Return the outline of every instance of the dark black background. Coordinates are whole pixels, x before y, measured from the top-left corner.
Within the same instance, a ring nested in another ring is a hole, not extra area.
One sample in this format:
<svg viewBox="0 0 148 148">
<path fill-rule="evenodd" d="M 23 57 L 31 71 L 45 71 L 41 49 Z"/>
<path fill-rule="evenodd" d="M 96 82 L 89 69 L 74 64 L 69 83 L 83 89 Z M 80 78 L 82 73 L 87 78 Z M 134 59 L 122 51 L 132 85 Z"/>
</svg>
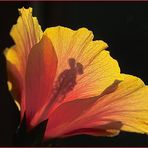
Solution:
<svg viewBox="0 0 148 148">
<path fill-rule="evenodd" d="M 34 8 L 33 16 L 37 16 L 43 30 L 48 27 L 60 25 L 68 27 L 73 29 L 77 29 L 81 27 L 86 27 L 94 32 L 95 39 L 101 39 L 108 43 L 109 47 L 108 49 L 113 57 L 118 60 L 122 72 L 134 75 L 140 77 L 147 85 L 148 81 L 148 77 L 147 62 L 148 57 L 147 53 L 148 47 L 148 2 L 0 2 L 0 51 L 2 54 L 4 47 L 10 47 L 13 43 L 13 42 L 9 35 L 9 31 L 14 23 L 15 25 L 18 14 L 17 9 L 23 6 L 27 7 L 30 6 Z M 11 100 L 12 100 L 6 86 L 6 75 L 5 58 L 1 53 L 0 58 L 0 146 L 11 146 L 11 136 L 16 126 L 18 119 L 17 114 L 16 116 L 17 111 L 14 105 Z M 57 141 L 57 146 L 148 146 L 148 136 L 144 135 L 128 133 L 122 132 L 119 136 L 112 138 L 97 137 L 87 136 L 77 136 Z"/>
</svg>

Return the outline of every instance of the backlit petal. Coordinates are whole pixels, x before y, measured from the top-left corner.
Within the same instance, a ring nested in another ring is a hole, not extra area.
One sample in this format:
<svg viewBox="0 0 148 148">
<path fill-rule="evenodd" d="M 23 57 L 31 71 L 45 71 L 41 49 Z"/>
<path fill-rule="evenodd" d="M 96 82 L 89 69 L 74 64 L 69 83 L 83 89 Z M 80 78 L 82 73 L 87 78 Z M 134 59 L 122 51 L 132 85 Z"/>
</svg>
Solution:
<svg viewBox="0 0 148 148">
<path fill-rule="evenodd" d="M 39 42 L 42 36 L 42 31 L 40 25 L 39 25 L 37 20 L 36 17 L 32 17 L 32 8 L 24 9 L 26 8 L 23 8 L 19 9 L 20 16 L 18 17 L 17 24 L 13 25 L 10 34 L 12 37 L 15 43 L 15 46 L 12 47 L 5 50 L 5 54 L 7 62 L 8 78 L 8 79 L 12 84 L 12 92 L 14 96 L 15 99 L 20 102 L 20 100 L 24 92 L 24 86 L 26 66 L 27 61 L 30 50 L 33 46 L 34 45 Z"/>
<path fill-rule="evenodd" d="M 51 92 L 54 79 L 57 66 L 57 58 L 53 48 L 52 44 L 49 39 L 45 36 L 43 36 L 43 37 L 39 43 L 34 46 L 33 47 L 30 52 L 28 59 L 27 67 L 26 72 L 26 111 L 27 121 L 29 122 L 33 117 L 36 112 L 40 110 L 45 103 L 49 102 L 49 96 Z"/>
<path fill-rule="evenodd" d="M 110 122 L 106 124 L 105 123 L 102 127 L 101 125 L 99 126 L 94 127 L 90 128 L 83 128 L 76 130 L 70 132 L 65 134 L 61 135 L 61 137 L 66 137 L 76 135 L 81 135 L 83 134 L 95 136 L 107 136 L 111 137 L 115 136 L 119 134 L 120 130 L 117 130 L 117 128 L 120 128 L 122 124 L 121 123 L 112 121 L 113 122 Z"/>
<path fill-rule="evenodd" d="M 15 48 L 16 48 L 14 45 L 13 47 L 5 49 L 4 53 L 6 58 L 8 62 L 14 65 L 15 65 L 15 67 L 19 70 L 17 71 L 21 71 L 21 60 L 18 54 L 19 53 L 17 53 Z"/>
<path fill-rule="evenodd" d="M 23 83 L 22 85 L 22 73 L 21 60 L 15 49 L 15 47 L 11 47 L 11 48 L 5 50 L 5 52 L 4 52 L 7 62 L 8 78 L 10 84 L 11 82 L 11 90 L 12 94 L 17 101 L 20 102 L 20 98 L 21 98 Z"/>
<path fill-rule="evenodd" d="M 26 8 L 20 8 L 19 11 L 20 15 L 17 20 L 17 24 L 13 25 L 12 30 L 11 28 L 10 34 L 13 39 L 16 45 L 11 48 L 5 50 L 5 54 L 7 62 L 8 76 L 9 81 L 12 83 L 12 93 L 15 99 L 20 102 L 20 100 L 24 94 L 24 84 L 25 78 L 26 66 L 28 58 L 28 53 L 29 55 L 30 50 L 35 44 L 39 42 L 42 36 L 42 31 L 40 26 L 36 17 L 32 17 L 32 8 L 24 9 Z M 21 101 L 24 102 L 24 101 L 25 100 Z"/>
<path fill-rule="evenodd" d="M 48 124 L 47 131 L 45 138 L 49 136 L 49 137 L 54 135 L 58 136 L 62 136 L 64 134 L 72 132 L 72 133 L 76 134 L 76 131 L 81 131 L 81 129 L 101 129 L 105 132 L 109 131 L 117 134 L 119 130 L 130 131 L 128 132 L 148 133 L 148 95 L 148 87 L 144 85 L 144 83 L 138 78 L 133 76 L 127 75 L 122 75 L 125 79 L 123 82 L 119 83 L 115 91 L 108 93 L 104 94 L 103 96 L 81 100 L 73 101 L 65 103 L 55 110 L 53 114 L 50 115 L 49 121 L 52 121 Z M 94 134 L 91 130 L 89 134 L 96 135 L 94 131 Z M 81 133 L 86 134 L 88 133 L 84 131 Z M 115 125 L 116 121 L 120 124 Z M 52 135 L 49 135 L 51 131 Z M 66 112 L 66 118 L 65 116 L 65 112 Z M 110 126 L 106 125 L 110 124 Z M 103 125 L 103 130 L 102 128 Z"/>
<path fill-rule="evenodd" d="M 84 113 L 88 111 L 89 108 L 93 106 L 96 101 L 96 98 L 88 98 L 90 99 L 85 99 L 70 101 L 72 102 L 67 102 L 61 105 L 51 114 L 49 116 L 48 122 L 45 135 L 45 140 L 46 138 L 57 137 L 64 134 L 65 130 L 67 131 L 67 126 L 73 122 L 76 119 Z M 71 129 L 72 132 L 75 129 Z"/>
<path fill-rule="evenodd" d="M 16 52 L 18 52 L 19 56 L 20 56 L 22 61 L 23 61 L 23 65 L 20 65 L 24 68 L 24 72 L 25 70 L 26 64 L 29 52 L 30 52 L 30 50 L 33 46 L 34 45 L 39 42 L 42 36 L 42 31 L 40 25 L 39 25 L 37 20 L 36 17 L 32 17 L 32 8 L 24 9 L 26 8 L 22 8 L 20 9 L 19 10 L 20 16 L 18 17 L 17 24 L 13 25 L 12 29 L 11 30 L 10 34 L 12 37 L 16 45 Z"/>
<path fill-rule="evenodd" d="M 57 71 L 58 70 L 57 74 L 59 74 L 64 70 L 69 67 L 67 63 L 68 59 L 73 58 L 77 60 L 78 56 L 80 56 L 82 53 L 85 47 L 93 38 L 93 36 L 92 32 L 86 29 L 87 28 L 82 28 L 76 31 L 70 29 L 65 27 L 58 26 L 56 27 L 51 27 L 45 30 L 44 34 L 48 36 L 51 40 L 56 51 L 59 63 Z"/>
<path fill-rule="evenodd" d="M 123 125 L 121 129 L 122 130 L 130 132 L 144 133 L 148 134 L 148 86 L 143 86 L 142 88 L 143 83 L 141 80 L 135 77 L 125 75 L 126 80 L 125 83 L 121 84 L 120 89 L 122 89 L 122 92 L 119 92 L 117 90 L 116 95 L 120 96 L 119 95 L 119 93 L 121 93 L 121 94 L 118 101 L 115 102 L 113 106 L 115 110 L 110 117 L 116 120 L 120 121 L 124 124 Z M 130 88 L 127 88 L 130 86 L 131 87 L 131 90 Z M 132 83 L 132 86 L 129 84 Z M 131 91 L 132 88 L 133 89 L 132 91 L 131 93 Z M 141 82 L 141 87 L 140 85 Z M 124 96 L 121 95 L 123 94 Z M 139 89 L 138 87 L 139 85 Z"/>
<path fill-rule="evenodd" d="M 84 75 L 80 76 L 77 80 L 77 84 L 72 92 L 71 92 L 67 95 L 65 100 L 72 100 L 75 98 L 86 98 L 99 95 L 109 86 L 116 80 L 121 80 L 123 79 L 121 75 L 120 74 L 120 69 L 119 69 L 117 61 L 112 58 L 109 54 L 109 52 L 104 50 L 98 56 L 92 63 L 91 65 L 87 66 L 87 67 L 84 72 Z"/>
<path fill-rule="evenodd" d="M 61 137 L 65 137 L 79 135 L 84 135 L 85 133 L 85 135 L 100 136 L 107 136 L 111 137 L 115 136 L 119 134 L 119 131 L 117 130 L 106 130 L 95 128 L 90 128 L 82 129 L 84 128 L 77 130 L 76 130 L 69 133 L 67 133 L 63 135 L 59 136 Z"/>
<path fill-rule="evenodd" d="M 91 108 L 95 105 L 98 99 L 99 98 L 95 97 L 93 98 L 83 99 L 79 100 L 79 99 L 69 102 L 67 102 L 58 107 L 53 113 L 49 115 L 49 117 L 46 131 L 45 135 L 45 139 L 56 137 L 58 137 L 79 134 L 88 134 L 88 133 L 92 135 L 112 135 L 117 134 L 118 130 L 117 128 L 121 127 L 121 123 L 115 121 L 111 120 L 98 120 L 98 124 L 96 125 L 89 126 L 87 125 L 94 122 L 94 118 L 92 116 L 89 121 L 87 117 L 87 123 L 85 118 L 83 115 L 87 114 Z M 81 117 L 83 117 L 82 121 L 81 122 Z M 119 124 L 114 124 L 117 123 Z M 84 123 L 83 121 L 84 119 Z M 96 128 L 96 132 L 95 130 Z"/>
<path fill-rule="evenodd" d="M 123 124 L 121 128 L 120 129 L 125 131 L 143 133 L 148 133 L 148 87 L 144 85 L 144 83 L 138 78 L 133 76 L 127 75 L 123 75 L 125 79 L 124 81 L 120 83 L 117 89 L 112 93 L 106 95 L 99 99 L 97 102 L 86 115 L 81 116 L 81 121 L 86 122 L 89 120 L 84 121 L 84 118 L 88 119 L 95 119 L 93 125 L 90 121 L 90 125 L 88 122 L 88 126 L 93 126 L 97 125 L 99 120 L 112 120 L 121 122 Z"/>
<path fill-rule="evenodd" d="M 94 96 L 97 96 L 103 92 L 105 88 L 106 88 L 112 84 L 115 80 L 121 80 L 122 78 L 120 74 L 120 69 L 116 60 L 115 60 L 110 56 L 109 52 L 104 50 L 108 47 L 106 43 L 100 40 L 96 41 L 92 41 L 93 37 L 93 33 L 85 28 L 82 28 L 76 31 L 63 27 L 57 26 L 59 27 L 55 27 L 49 28 L 45 30 L 45 34 L 50 38 L 52 42 L 58 57 L 59 63 L 57 71 L 57 80 L 59 76 L 59 75 L 66 70 L 69 69 L 68 62 L 71 58 L 82 65 L 83 65 L 83 74 L 79 75 L 77 75 L 76 80 L 76 84 L 73 89 L 73 90 L 68 92 L 65 96 L 64 102 L 65 101 L 69 101 L 73 100 L 77 98 L 86 98 Z"/>
</svg>

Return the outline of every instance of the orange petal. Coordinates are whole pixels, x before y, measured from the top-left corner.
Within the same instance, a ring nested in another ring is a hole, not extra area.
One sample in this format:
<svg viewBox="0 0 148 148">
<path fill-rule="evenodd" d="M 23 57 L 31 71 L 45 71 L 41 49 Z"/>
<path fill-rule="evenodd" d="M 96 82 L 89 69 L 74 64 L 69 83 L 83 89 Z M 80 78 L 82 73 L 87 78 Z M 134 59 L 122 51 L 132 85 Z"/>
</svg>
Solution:
<svg viewBox="0 0 148 148">
<path fill-rule="evenodd" d="M 120 131 L 116 129 L 119 128 L 123 125 L 119 122 L 111 121 L 113 122 L 110 122 L 102 126 L 89 128 L 83 128 L 72 131 L 63 135 L 61 135 L 61 137 L 65 137 L 77 135 L 81 135 L 83 134 L 95 136 L 108 136 L 112 137 L 118 135 Z"/>
<path fill-rule="evenodd" d="M 122 75 L 125 79 L 123 82 L 119 83 L 115 91 L 108 93 L 104 94 L 103 96 L 80 100 L 80 99 L 73 101 L 65 103 L 57 108 L 50 116 L 46 134 L 45 135 L 45 139 L 53 136 L 54 137 L 65 135 L 69 133 L 79 134 L 79 130 L 83 129 L 92 129 L 96 130 L 101 129 L 107 132 L 111 132 L 115 134 L 120 130 L 129 131 L 129 132 L 148 133 L 148 87 L 144 85 L 144 83 L 138 78 L 133 76 L 127 75 Z M 96 134 L 91 130 L 87 134 Z M 113 124 L 117 122 L 120 126 Z M 86 131 L 81 132 L 83 133 L 87 133 Z M 110 124 L 110 126 L 107 125 Z"/>
<path fill-rule="evenodd" d="M 21 60 L 15 49 L 15 47 L 11 47 L 11 48 L 5 50 L 4 54 L 5 54 L 7 62 L 8 78 L 8 79 L 11 83 L 12 85 L 12 89 L 11 91 L 14 98 L 19 102 L 20 102 L 23 86 L 22 79 L 22 75 Z"/>
<path fill-rule="evenodd" d="M 118 96 L 119 100 L 115 102 L 113 106 L 113 104 L 110 105 L 115 108 L 114 109 L 113 113 L 111 113 L 111 118 L 122 122 L 123 124 L 122 128 L 120 129 L 126 131 L 131 132 L 144 133 L 148 134 L 148 86 L 145 86 L 143 82 L 139 79 L 135 77 L 128 75 L 124 75 L 126 81 L 120 84 L 118 91 L 116 91 L 115 95 Z M 120 98 L 119 96 L 120 94 Z"/>
<path fill-rule="evenodd" d="M 76 63 L 80 63 L 83 67 L 82 68 L 84 72 L 83 74 L 79 75 L 76 76 L 76 81 L 75 85 L 73 89 L 67 93 L 66 93 L 64 101 L 66 102 L 69 101 L 79 98 L 86 98 L 90 97 L 97 96 L 100 94 L 109 86 L 116 80 L 121 80 L 122 78 L 120 74 L 120 69 L 116 60 L 115 60 L 110 56 L 109 52 L 104 50 L 109 46 L 106 43 L 100 40 L 96 41 L 92 41 L 93 37 L 93 36 L 92 32 L 85 28 L 81 28 L 75 31 L 65 27 L 57 26 L 59 27 L 53 27 L 46 29 L 44 33 L 50 38 L 56 51 L 59 63 L 58 64 L 56 79 L 59 80 L 57 79 L 61 76 L 59 75 L 66 71 L 64 70 L 69 70 L 70 68 L 68 64 L 69 59 L 74 59 Z"/>
<path fill-rule="evenodd" d="M 79 134 L 81 133 L 85 134 L 98 135 L 105 135 L 103 134 L 112 135 L 117 134 L 118 131 L 117 128 L 121 127 L 121 123 L 111 120 L 99 120 L 97 125 L 91 126 L 89 126 L 87 125 L 95 121 L 94 120 L 93 115 L 88 121 L 88 117 L 87 119 L 87 123 L 83 116 L 84 114 L 88 115 L 87 114 L 92 107 L 97 103 L 95 102 L 99 99 L 96 97 L 93 98 L 83 99 L 79 99 L 69 102 L 67 102 L 59 106 L 54 112 L 49 115 L 48 122 L 45 135 L 45 139 L 57 137 L 62 137 L 66 136 Z M 81 122 L 81 117 L 83 117 L 84 118 L 84 122 L 83 123 L 83 118 Z"/>
<path fill-rule="evenodd" d="M 23 86 L 22 85 L 22 78 L 19 71 L 16 69 L 15 65 L 11 64 L 12 63 L 7 62 L 7 67 L 9 67 L 8 70 L 8 80 L 11 82 L 12 86 L 12 90 L 10 90 L 15 100 L 17 100 L 20 104 L 20 101 L 22 93 Z"/>
<path fill-rule="evenodd" d="M 79 118 L 79 121 L 74 123 L 77 124 L 81 122 L 81 124 L 87 123 L 88 128 L 89 127 L 98 125 L 100 121 L 112 120 L 121 122 L 122 124 L 121 128 L 119 128 L 119 130 L 130 131 L 128 132 L 147 133 L 148 135 L 148 87 L 144 85 L 144 83 L 138 78 L 133 76 L 127 75 L 123 75 L 125 79 L 124 81 L 120 83 L 117 89 L 113 92 L 109 94 L 104 95 L 102 98 L 98 99 L 97 103 L 85 114 Z M 94 121 L 92 122 L 87 122 L 89 121 Z"/>
<path fill-rule="evenodd" d="M 27 121 L 29 122 L 32 118 L 36 112 L 40 110 L 44 104 L 49 102 L 49 95 L 50 95 L 54 79 L 57 66 L 57 58 L 53 48 L 52 44 L 49 39 L 45 36 L 43 36 L 43 37 L 39 43 L 34 46 L 33 47 L 30 52 L 28 59 L 27 67 L 26 72 L 26 97 L 25 95 L 26 103 L 26 111 Z"/>
<path fill-rule="evenodd" d="M 66 96 L 65 101 L 68 100 L 68 101 L 72 100 L 76 98 L 86 98 L 94 96 L 97 96 L 103 93 L 104 90 L 117 80 L 117 81 L 121 81 L 123 79 L 121 75 L 120 74 L 120 69 L 116 60 L 115 60 L 110 56 L 109 52 L 104 50 L 105 51 L 100 52 L 100 53 L 96 59 L 94 59 L 92 63 L 85 68 L 84 74 L 77 79 L 77 84 L 73 90 Z"/>
<path fill-rule="evenodd" d="M 89 108 L 93 106 L 96 101 L 96 98 L 88 98 L 90 99 L 85 99 L 70 101 L 72 102 L 67 102 L 59 106 L 53 113 L 49 115 L 48 122 L 45 134 L 45 139 L 48 138 L 58 137 L 59 136 L 63 134 L 69 129 L 68 126 L 76 119 L 84 113 L 88 111 Z M 72 132 L 75 129 L 71 129 Z"/>
<path fill-rule="evenodd" d="M 10 34 L 12 37 L 16 45 L 16 51 L 19 55 L 21 58 L 22 63 L 23 61 L 23 65 L 21 65 L 24 69 L 24 73 L 28 56 L 29 53 L 31 48 L 37 43 L 39 42 L 42 36 L 42 31 L 40 25 L 39 25 L 37 20 L 36 17 L 32 17 L 32 8 L 25 9 L 24 7 L 20 9 L 19 10 L 20 16 L 18 17 L 17 24 L 13 25 L 12 29 L 11 30 Z"/>
<path fill-rule="evenodd" d="M 68 68 L 68 66 L 67 62 L 69 58 L 71 58 L 78 59 L 76 58 L 80 55 L 78 54 L 82 54 L 83 48 L 93 39 L 93 35 L 91 31 L 87 30 L 86 28 L 82 28 L 76 31 L 70 29 L 65 27 L 59 26 L 55 27 L 51 27 L 46 29 L 44 33 L 44 34 L 48 36 L 52 42 L 54 47 L 57 54 L 58 60 L 59 62 L 57 71 L 59 71 L 56 73 L 60 74 L 64 69 Z"/>
<path fill-rule="evenodd" d="M 15 99 L 20 101 L 21 97 L 24 92 L 24 86 L 26 66 L 28 55 L 30 51 L 30 50 L 33 46 L 34 45 L 39 42 L 42 36 L 42 31 L 40 25 L 39 25 L 36 17 L 32 17 L 32 8 L 24 9 L 26 8 L 20 8 L 19 11 L 20 15 L 17 20 L 17 24 L 13 25 L 10 34 L 13 39 L 15 43 L 15 46 L 5 50 L 5 54 L 7 62 L 8 76 L 9 81 L 12 83 L 13 94 L 15 98 Z M 21 80 L 20 78 L 21 76 Z M 21 87 L 21 91 L 20 89 Z"/>
</svg>

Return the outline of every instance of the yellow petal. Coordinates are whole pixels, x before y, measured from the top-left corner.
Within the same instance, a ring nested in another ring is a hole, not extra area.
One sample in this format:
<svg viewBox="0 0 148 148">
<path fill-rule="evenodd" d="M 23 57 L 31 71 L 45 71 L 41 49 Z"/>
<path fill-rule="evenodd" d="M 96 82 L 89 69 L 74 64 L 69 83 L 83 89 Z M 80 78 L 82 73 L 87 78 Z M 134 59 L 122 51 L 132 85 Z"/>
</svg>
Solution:
<svg viewBox="0 0 148 148">
<path fill-rule="evenodd" d="M 58 74 L 62 72 L 64 69 L 68 68 L 68 64 L 67 63 L 68 59 L 72 58 L 77 59 L 84 50 L 85 46 L 93 39 L 93 35 L 91 31 L 87 30 L 86 28 L 82 28 L 76 31 L 70 29 L 65 27 L 58 26 L 56 27 L 52 27 L 45 30 L 44 34 L 48 36 L 51 40 L 54 47 L 56 51 L 59 63 L 58 68 Z"/>
<path fill-rule="evenodd" d="M 21 60 L 17 52 L 16 51 L 14 46 L 10 48 L 5 50 L 4 52 L 7 62 L 8 79 L 8 87 L 12 94 L 14 98 L 15 99 L 19 102 L 20 102 L 21 94 L 23 85 L 22 80 L 23 71 L 23 67 L 21 67 Z"/>
<path fill-rule="evenodd" d="M 6 49 L 4 53 L 7 61 L 8 77 L 9 80 L 12 84 L 12 91 L 15 98 L 16 99 L 19 101 L 23 91 L 24 83 L 24 79 L 26 70 L 26 66 L 29 52 L 30 52 L 30 50 L 35 44 L 39 42 L 42 36 L 42 31 L 40 25 L 39 25 L 36 17 L 32 17 L 32 8 L 24 9 L 26 8 L 20 8 L 19 11 L 20 15 L 17 20 L 17 24 L 13 25 L 10 34 L 13 39 L 15 43 L 15 46 Z"/>
<path fill-rule="evenodd" d="M 65 101 L 69 101 L 78 98 L 85 98 L 95 96 L 101 94 L 105 88 L 112 84 L 115 80 L 121 80 L 122 78 L 120 74 L 120 69 L 116 60 L 115 60 L 110 56 L 109 52 L 104 50 L 108 47 L 106 43 L 100 40 L 96 41 L 92 41 L 93 37 L 93 36 L 92 32 L 85 28 L 79 28 L 81 29 L 75 31 L 67 28 L 65 27 L 57 26 L 59 27 L 54 27 L 46 29 L 44 33 L 46 35 L 50 38 L 57 54 L 58 59 L 58 63 L 57 78 L 64 70 L 69 69 L 68 60 L 72 58 L 73 59 L 78 63 L 82 64 L 84 73 L 81 75 L 77 75 L 76 82 L 77 83 L 72 91 L 67 94 L 66 95 Z"/>
<path fill-rule="evenodd" d="M 10 64 L 15 65 L 15 66 L 19 72 L 20 70 L 21 72 L 21 59 L 19 57 L 18 53 L 17 53 L 15 48 L 16 48 L 14 45 L 13 47 L 5 49 L 4 53 L 6 58 L 7 62 L 12 63 Z"/>
<path fill-rule="evenodd" d="M 7 81 L 8 90 L 11 91 L 12 91 L 12 83 L 9 81 Z"/>
<path fill-rule="evenodd" d="M 122 80 L 122 76 L 120 74 L 120 70 L 117 61 L 112 58 L 109 54 L 109 52 L 104 50 L 105 51 L 100 52 L 100 53 L 96 59 L 88 66 L 86 68 L 84 72 L 84 75 L 80 76 L 77 80 L 77 84 L 72 92 L 67 95 L 67 98 L 86 98 L 100 95 L 103 91 L 115 81 L 118 80 Z"/>
<path fill-rule="evenodd" d="M 30 50 L 33 46 L 34 45 L 39 42 L 42 36 L 42 31 L 40 25 L 39 25 L 36 17 L 32 17 L 32 8 L 24 9 L 26 8 L 23 8 L 19 9 L 20 16 L 18 17 L 17 24 L 12 27 L 10 34 L 12 37 L 16 45 L 16 50 L 20 56 L 22 61 L 23 61 L 23 65 L 25 68 L 27 60 Z"/>
<path fill-rule="evenodd" d="M 148 87 L 144 85 L 143 81 L 136 77 L 129 75 L 123 75 L 125 79 L 124 80 L 124 81 L 120 83 L 116 91 L 106 95 L 99 99 L 95 106 L 90 109 L 89 113 L 87 113 L 87 118 L 92 117 L 96 118 L 96 122 L 94 122 L 94 126 L 98 124 L 100 120 L 112 120 L 121 122 L 123 124 L 121 128 L 120 129 L 125 131 L 132 132 L 143 133 L 147 133 L 148 135 Z M 83 117 L 83 121 L 85 119 L 84 118 L 85 114 Z"/>
<path fill-rule="evenodd" d="M 15 103 L 18 108 L 19 112 L 21 110 L 20 103 L 18 103 L 15 99 Z"/>
<path fill-rule="evenodd" d="M 97 125 L 93 126 L 88 126 L 88 124 L 93 123 L 94 123 L 94 116 L 88 119 L 87 117 L 87 123 L 83 115 L 85 114 L 87 116 L 88 111 L 94 106 L 96 101 L 97 101 L 97 98 L 93 97 L 95 98 L 90 98 L 74 100 L 69 102 L 64 103 L 56 109 L 55 110 L 54 112 L 50 114 L 48 118 L 48 122 L 46 130 L 45 137 L 57 137 L 65 134 L 68 133 L 72 134 L 73 132 L 77 134 L 79 134 L 79 128 L 81 132 L 81 129 L 90 129 L 88 134 L 97 135 L 95 134 L 100 135 L 104 133 L 104 134 L 109 135 L 112 133 L 113 134 L 117 134 L 117 129 L 116 131 L 111 130 L 113 127 L 114 129 L 120 126 L 120 125 L 119 121 L 117 125 L 114 121 L 105 121 L 105 122 L 100 120 Z M 103 133 L 98 132 L 101 130 L 105 131 Z M 82 120 L 80 120 L 82 116 L 83 116 Z M 88 133 L 86 131 L 82 133 Z M 93 132 L 91 129 L 94 129 Z M 109 124 L 112 123 L 111 125 Z M 109 132 L 108 134 L 106 133 Z M 96 132 L 95 130 L 96 128 Z"/>
</svg>

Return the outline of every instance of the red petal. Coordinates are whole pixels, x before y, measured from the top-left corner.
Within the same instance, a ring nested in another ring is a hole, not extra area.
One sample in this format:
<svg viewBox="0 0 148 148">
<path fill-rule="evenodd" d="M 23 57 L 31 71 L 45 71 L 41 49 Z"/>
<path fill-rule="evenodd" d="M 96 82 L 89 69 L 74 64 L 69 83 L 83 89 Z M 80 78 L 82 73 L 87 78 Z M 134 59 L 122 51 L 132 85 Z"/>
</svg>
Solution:
<svg viewBox="0 0 148 148">
<path fill-rule="evenodd" d="M 68 102 L 61 105 L 55 110 L 49 116 L 47 127 L 45 135 L 45 138 L 57 137 L 58 136 L 65 133 L 65 131 L 69 130 L 69 128 L 70 124 L 74 122 L 79 117 L 83 114 L 87 112 L 94 104 L 96 102 L 97 98 L 88 98 L 90 99 L 73 100 L 75 101 Z M 70 128 L 71 132 L 73 130 L 75 130 Z"/>
<path fill-rule="evenodd" d="M 33 117 L 35 113 L 41 109 L 43 105 L 49 101 L 49 98 L 48 98 L 51 92 L 54 79 L 56 71 L 57 65 L 57 57 L 51 42 L 50 41 L 46 36 L 43 36 L 43 37 L 39 43 L 37 44 L 32 48 L 28 58 L 28 60 L 26 72 L 26 92 L 25 96 L 26 102 L 26 113 L 27 121 L 30 122 L 30 121 Z"/>
</svg>

